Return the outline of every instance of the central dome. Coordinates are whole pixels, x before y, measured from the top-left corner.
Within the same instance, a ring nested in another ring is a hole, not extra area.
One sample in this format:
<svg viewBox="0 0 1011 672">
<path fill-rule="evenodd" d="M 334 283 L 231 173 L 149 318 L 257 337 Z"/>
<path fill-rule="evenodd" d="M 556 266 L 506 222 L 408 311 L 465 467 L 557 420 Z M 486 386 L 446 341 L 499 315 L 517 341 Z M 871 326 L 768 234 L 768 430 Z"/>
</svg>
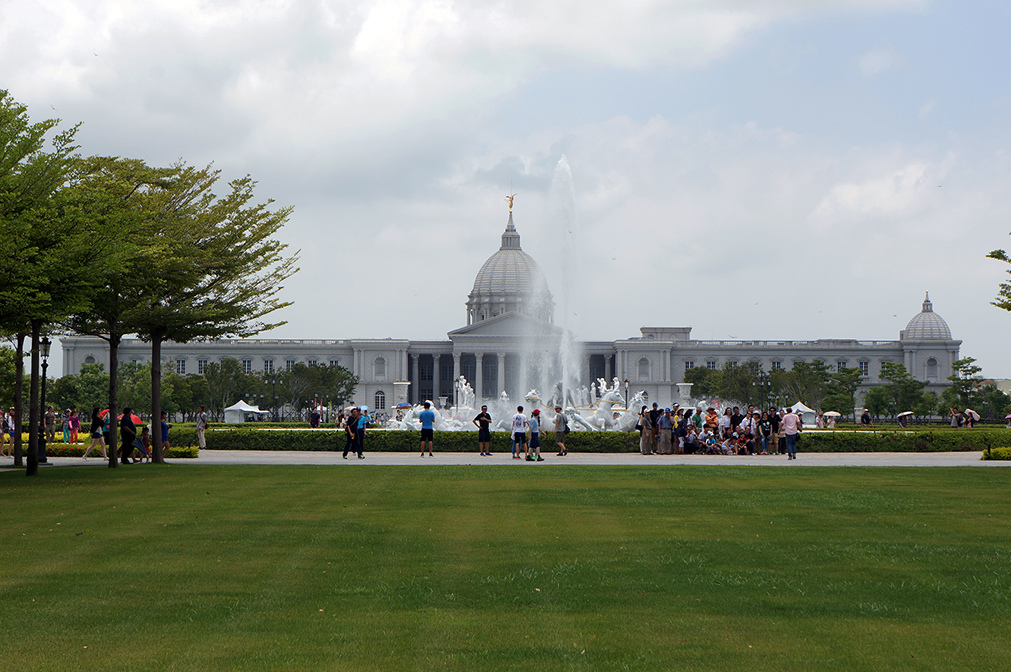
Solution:
<svg viewBox="0 0 1011 672">
<path fill-rule="evenodd" d="M 904 330 L 900 334 L 900 340 L 951 340 L 951 332 L 944 319 L 933 311 L 928 292 L 922 305 L 922 311 L 911 319 Z"/>
<path fill-rule="evenodd" d="M 548 322 L 553 322 L 553 300 L 542 272 L 532 257 L 521 250 L 520 237 L 516 230 L 510 213 L 500 249 L 485 262 L 478 273 L 467 302 L 468 325 L 510 312 L 516 312 Z"/>
</svg>

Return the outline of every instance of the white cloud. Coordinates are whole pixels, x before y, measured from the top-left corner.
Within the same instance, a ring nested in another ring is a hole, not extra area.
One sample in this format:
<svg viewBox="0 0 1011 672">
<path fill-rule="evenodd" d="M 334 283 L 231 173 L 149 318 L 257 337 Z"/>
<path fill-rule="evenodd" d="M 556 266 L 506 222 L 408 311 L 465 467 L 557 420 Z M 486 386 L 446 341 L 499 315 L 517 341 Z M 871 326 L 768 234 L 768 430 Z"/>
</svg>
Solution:
<svg viewBox="0 0 1011 672">
<path fill-rule="evenodd" d="M 858 58 L 857 64 L 860 71 L 865 75 L 876 75 L 899 67 L 903 61 L 903 57 L 894 47 L 888 46 L 889 47 L 871 49 L 863 54 Z"/>
</svg>

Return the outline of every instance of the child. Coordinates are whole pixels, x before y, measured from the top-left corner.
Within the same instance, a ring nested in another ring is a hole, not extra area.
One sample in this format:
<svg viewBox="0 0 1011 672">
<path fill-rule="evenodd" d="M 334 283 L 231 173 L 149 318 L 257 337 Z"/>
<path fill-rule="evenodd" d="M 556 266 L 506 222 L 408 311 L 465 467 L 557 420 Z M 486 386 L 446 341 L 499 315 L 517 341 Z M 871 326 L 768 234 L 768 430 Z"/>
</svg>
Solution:
<svg viewBox="0 0 1011 672">
<path fill-rule="evenodd" d="M 149 463 L 151 461 L 149 449 L 150 441 L 149 426 L 145 425 L 142 430 L 140 437 L 135 439 L 133 445 L 136 450 L 140 452 L 142 456 L 140 461 L 143 462 L 145 457 Z"/>
</svg>

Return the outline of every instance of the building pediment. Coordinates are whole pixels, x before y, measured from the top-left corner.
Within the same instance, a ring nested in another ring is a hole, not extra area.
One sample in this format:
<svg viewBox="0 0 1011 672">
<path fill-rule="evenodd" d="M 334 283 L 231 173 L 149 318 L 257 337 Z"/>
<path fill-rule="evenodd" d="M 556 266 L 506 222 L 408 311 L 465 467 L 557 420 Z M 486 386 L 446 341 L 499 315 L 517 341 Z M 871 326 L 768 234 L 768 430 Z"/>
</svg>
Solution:
<svg viewBox="0 0 1011 672">
<path fill-rule="evenodd" d="M 455 341 L 459 338 L 478 337 L 522 337 L 559 338 L 564 330 L 551 324 L 517 312 L 510 312 L 477 322 L 447 333 L 450 339 Z"/>
</svg>

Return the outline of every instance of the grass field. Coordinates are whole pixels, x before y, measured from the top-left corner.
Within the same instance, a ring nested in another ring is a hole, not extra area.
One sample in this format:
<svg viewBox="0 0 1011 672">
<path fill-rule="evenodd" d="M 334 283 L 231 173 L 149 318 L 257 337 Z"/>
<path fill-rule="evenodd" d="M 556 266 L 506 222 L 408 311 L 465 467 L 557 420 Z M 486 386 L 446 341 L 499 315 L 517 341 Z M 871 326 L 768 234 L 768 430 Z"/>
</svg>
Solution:
<svg viewBox="0 0 1011 672">
<path fill-rule="evenodd" d="M 0 667 L 5 670 L 880 670 L 1006 670 L 1011 668 L 1011 472 L 1001 469 L 662 467 L 647 468 L 371 467 L 364 468 L 153 465 L 110 470 L 100 467 L 46 469 L 34 480 L 18 472 L 0 474 Z"/>
</svg>

